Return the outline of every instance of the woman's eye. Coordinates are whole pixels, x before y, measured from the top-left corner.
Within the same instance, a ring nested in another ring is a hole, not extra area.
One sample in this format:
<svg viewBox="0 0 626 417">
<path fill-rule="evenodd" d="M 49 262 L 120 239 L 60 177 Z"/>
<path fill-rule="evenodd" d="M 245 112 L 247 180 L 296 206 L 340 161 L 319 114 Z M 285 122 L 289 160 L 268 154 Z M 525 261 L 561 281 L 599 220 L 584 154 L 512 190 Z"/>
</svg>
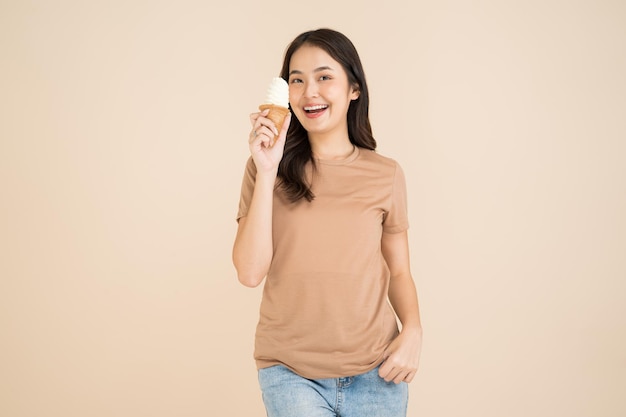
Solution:
<svg viewBox="0 0 626 417">
<path fill-rule="evenodd" d="M 297 83 L 301 83 L 302 81 L 301 79 L 297 79 L 295 78 L 293 79 L 289 82 L 293 84 Z"/>
<path fill-rule="evenodd" d="M 324 81 L 326 80 L 330 80 L 331 78 L 331 77 L 327 75 L 324 75 L 320 77 L 320 80 Z"/>
</svg>

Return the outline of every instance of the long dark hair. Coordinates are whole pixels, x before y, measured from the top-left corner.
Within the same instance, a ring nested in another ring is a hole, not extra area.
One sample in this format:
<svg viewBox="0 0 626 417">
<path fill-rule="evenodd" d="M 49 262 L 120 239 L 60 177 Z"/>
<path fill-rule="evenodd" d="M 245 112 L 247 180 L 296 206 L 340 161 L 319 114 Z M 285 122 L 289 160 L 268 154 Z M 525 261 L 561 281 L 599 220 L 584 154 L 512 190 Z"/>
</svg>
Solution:
<svg viewBox="0 0 626 417">
<path fill-rule="evenodd" d="M 290 62 L 293 55 L 301 46 L 314 46 L 320 48 L 330 55 L 333 59 L 341 64 L 347 75 L 349 84 L 359 91 L 359 95 L 357 99 L 351 101 L 347 115 L 348 133 L 350 142 L 359 147 L 375 151 L 376 142 L 373 136 L 369 119 L 369 96 L 365 76 L 359 56 L 352 42 L 343 34 L 334 30 L 323 28 L 299 34 L 291 43 L 286 50 L 280 77 L 289 80 Z M 293 116 L 287 134 L 284 155 L 279 165 L 278 174 L 281 186 L 290 201 L 295 202 L 303 198 L 310 202 L 315 198 L 305 176 L 305 165 L 310 161 L 316 167 L 307 133 L 297 118 Z"/>
</svg>

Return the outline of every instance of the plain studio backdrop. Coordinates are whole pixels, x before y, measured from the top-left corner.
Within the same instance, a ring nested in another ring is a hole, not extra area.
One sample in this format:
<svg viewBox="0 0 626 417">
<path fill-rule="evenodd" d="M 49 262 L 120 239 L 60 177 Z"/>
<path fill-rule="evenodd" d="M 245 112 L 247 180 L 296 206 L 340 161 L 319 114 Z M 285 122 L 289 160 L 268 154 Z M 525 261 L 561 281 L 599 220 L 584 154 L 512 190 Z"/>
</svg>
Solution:
<svg viewBox="0 0 626 417">
<path fill-rule="evenodd" d="M 339 1 L 335 2 L 83 1 L 0 1 L 0 415 L 9 417 L 70 416 L 265 416 L 251 353 L 261 290 L 239 286 L 230 258 L 241 179 L 248 152 L 249 115 L 261 102 L 270 79 L 279 73 L 285 47 L 299 32 L 324 26 L 340 30 L 353 40 L 363 60 L 371 93 L 371 118 L 380 153 L 398 159 L 407 174 L 412 268 L 420 296 L 424 333 L 421 368 L 410 388 L 409 416 L 575 417 L 626 416 L 626 5 L 621 1 Z"/>
</svg>

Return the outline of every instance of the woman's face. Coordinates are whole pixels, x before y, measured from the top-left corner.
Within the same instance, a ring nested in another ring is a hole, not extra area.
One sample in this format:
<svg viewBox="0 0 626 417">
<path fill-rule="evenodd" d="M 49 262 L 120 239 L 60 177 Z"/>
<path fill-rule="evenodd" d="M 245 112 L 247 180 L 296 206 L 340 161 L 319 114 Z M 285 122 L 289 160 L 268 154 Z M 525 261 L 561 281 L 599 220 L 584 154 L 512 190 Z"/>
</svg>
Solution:
<svg viewBox="0 0 626 417">
<path fill-rule="evenodd" d="M 301 47 L 292 55 L 289 66 L 289 99 L 292 110 L 304 128 L 311 134 L 347 134 L 347 112 L 351 101 L 358 98 L 360 92 L 350 85 L 346 73 L 341 64 L 336 61 L 326 52 L 318 47 L 305 45 Z"/>
</svg>

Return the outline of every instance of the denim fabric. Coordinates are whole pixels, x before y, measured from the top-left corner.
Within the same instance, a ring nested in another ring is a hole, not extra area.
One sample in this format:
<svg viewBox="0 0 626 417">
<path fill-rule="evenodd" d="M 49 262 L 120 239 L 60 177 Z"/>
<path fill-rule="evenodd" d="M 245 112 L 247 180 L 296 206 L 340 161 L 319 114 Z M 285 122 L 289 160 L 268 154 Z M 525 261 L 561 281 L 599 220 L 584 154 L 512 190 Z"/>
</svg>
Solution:
<svg viewBox="0 0 626 417">
<path fill-rule="evenodd" d="M 313 380 L 304 378 L 296 374 L 284 366 L 272 366 L 272 367 L 260 369 L 258 373 L 263 399 L 268 417 L 406 417 L 408 397 L 408 386 L 404 381 L 397 385 L 392 382 L 388 383 L 378 376 L 378 367 L 364 374 L 350 377 L 334 378 Z"/>
</svg>

